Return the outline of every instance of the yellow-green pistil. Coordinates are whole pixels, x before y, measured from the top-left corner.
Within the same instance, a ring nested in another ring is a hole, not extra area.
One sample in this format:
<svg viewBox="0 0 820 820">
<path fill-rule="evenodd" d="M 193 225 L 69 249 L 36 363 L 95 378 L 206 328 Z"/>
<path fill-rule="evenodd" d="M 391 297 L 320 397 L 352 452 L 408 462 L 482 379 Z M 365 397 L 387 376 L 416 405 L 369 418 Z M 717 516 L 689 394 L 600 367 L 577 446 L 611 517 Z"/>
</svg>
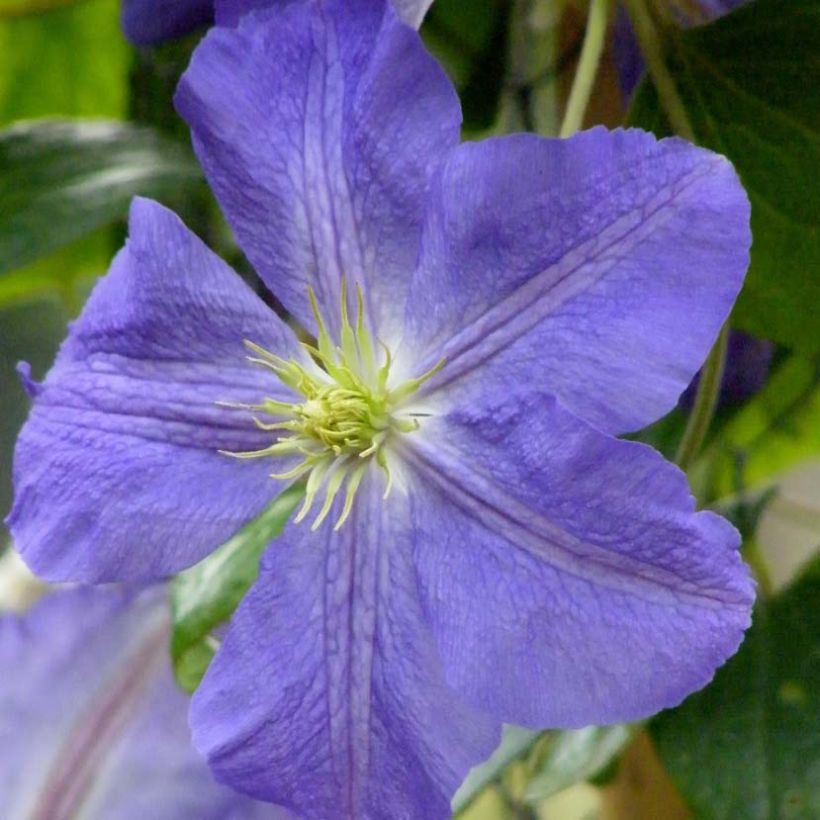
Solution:
<svg viewBox="0 0 820 820">
<path fill-rule="evenodd" d="M 419 418 L 405 410 L 408 398 L 443 365 L 443 360 L 423 375 L 393 387 L 389 386 L 392 357 L 387 347 L 379 343 L 382 352 L 381 361 L 377 360 L 371 336 L 365 325 L 362 290 L 357 287 L 357 316 L 354 328 L 348 316 L 346 287 L 343 282 L 341 293 L 341 323 L 340 344 L 334 344 L 321 315 L 312 288 L 309 295 L 318 330 L 317 345 L 302 344 L 320 367 L 284 359 L 250 341 L 244 343 L 255 354 L 248 360 L 273 371 L 279 381 L 300 395 L 302 400 L 291 403 L 265 398 L 261 403 L 242 407 L 276 420 L 270 421 L 254 416 L 255 425 L 264 430 L 282 432 L 270 446 L 257 451 L 226 454 L 241 458 L 300 456 L 301 461 L 289 471 L 271 474 L 274 479 L 287 480 L 307 476 L 305 502 L 294 520 L 298 523 L 308 515 L 320 490 L 324 486 L 324 502 L 312 525 L 314 530 L 323 522 L 343 484 L 346 488 L 343 509 L 335 524 L 337 531 L 350 514 L 354 498 L 371 458 L 384 470 L 387 480 L 384 498 L 388 496 L 393 485 L 385 449 L 394 435 L 413 432 L 419 428 Z"/>
</svg>

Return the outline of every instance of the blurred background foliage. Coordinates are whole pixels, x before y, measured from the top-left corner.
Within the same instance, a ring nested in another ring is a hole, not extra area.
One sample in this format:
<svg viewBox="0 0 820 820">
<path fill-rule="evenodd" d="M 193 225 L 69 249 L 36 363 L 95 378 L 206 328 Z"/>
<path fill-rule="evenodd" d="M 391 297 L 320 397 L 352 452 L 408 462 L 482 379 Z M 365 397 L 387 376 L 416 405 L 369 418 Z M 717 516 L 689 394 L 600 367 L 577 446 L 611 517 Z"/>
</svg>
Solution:
<svg viewBox="0 0 820 820">
<path fill-rule="evenodd" d="M 758 575 L 761 598 L 745 645 L 705 690 L 642 726 L 620 726 L 535 734 L 511 726 L 493 760 L 473 771 L 455 799 L 453 808 L 465 818 L 783 818 L 820 818 L 820 565 L 815 557 L 820 540 L 820 244 L 820 161 L 820 0 L 754 0 L 710 25 L 680 29 L 675 22 L 689 22 L 696 0 L 654 0 L 655 17 L 667 23 L 654 33 L 696 141 L 732 158 L 752 199 L 754 244 L 749 278 L 730 322 L 737 332 L 729 346 L 724 387 L 707 441 L 688 471 L 698 501 L 729 516 L 743 533 L 745 553 Z M 253 281 L 253 274 L 231 239 L 191 151 L 186 127 L 172 110 L 171 94 L 202 32 L 158 47 L 135 49 L 122 38 L 119 0 L 0 0 L 0 510 L 10 507 L 12 444 L 28 408 L 14 369 L 20 359 L 31 363 L 35 378 L 44 375 L 72 318 L 124 239 L 124 215 L 133 194 L 153 196 L 171 207 L 215 249 Z M 421 31 L 430 49 L 444 64 L 462 96 L 465 138 L 525 129 L 557 135 L 584 38 L 588 5 L 580 0 L 436 0 Z M 295 500 L 225 545 L 207 577 L 186 573 L 174 586 L 174 654 L 181 683 L 193 688 L 210 657 L 207 639 L 252 582 L 260 544 L 281 527 Z M 632 124 L 668 135 L 670 116 L 652 81 L 645 78 L 633 95 L 623 71 L 625 10 L 613 2 L 609 9 L 609 36 L 584 123 Z M 685 395 L 676 411 L 636 436 L 673 458 L 693 404 Z"/>
</svg>

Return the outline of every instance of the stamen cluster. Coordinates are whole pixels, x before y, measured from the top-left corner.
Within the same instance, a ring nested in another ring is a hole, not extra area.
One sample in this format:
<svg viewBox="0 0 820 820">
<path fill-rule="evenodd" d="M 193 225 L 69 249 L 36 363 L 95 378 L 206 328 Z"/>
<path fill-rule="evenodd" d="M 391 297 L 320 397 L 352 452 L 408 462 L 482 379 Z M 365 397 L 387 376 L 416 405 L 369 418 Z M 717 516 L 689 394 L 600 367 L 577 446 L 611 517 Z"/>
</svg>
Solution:
<svg viewBox="0 0 820 820">
<path fill-rule="evenodd" d="M 361 289 L 357 287 L 357 314 L 355 324 L 351 324 L 347 306 L 347 288 L 342 282 L 340 344 L 334 344 L 311 289 L 309 295 L 318 330 L 316 344 L 302 343 L 313 361 L 302 363 L 292 358 L 286 360 L 250 341 L 244 343 L 254 354 L 249 360 L 274 372 L 280 382 L 301 396 L 303 400 L 292 403 L 266 398 L 260 404 L 239 406 L 275 419 L 270 422 L 255 415 L 254 422 L 262 430 L 282 432 L 270 446 L 261 450 L 226 454 L 240 458 L 300 456 L 300 462 L 288 471 L 271 474 L 274 479 L 286 480 L 307 477 L 305 502 L 294 520 L 299 523 L 309 513 L 321 488 L 325 489 L 324 502 L 312 525 L 315 530 L 325 520 L 341 487 L 345 484 L 345 502 L 334 529 L 339 529 L 350 514 L 356 493 L 371 458 L 381 467 L 387 479 L 384 497 L 389 495 L 393 483 L 385 448 L 393 435 L 418 430 L 419 417 L 401 410 L 408 398 L 443 365 L 443 361 L 423 375 L 393 387 L 389 386 L 392 357 L 388 348 L 379 341 L 382 355 L 378 362 L 372 338 L 364 320 L 364 301 Z"/>
</svg>

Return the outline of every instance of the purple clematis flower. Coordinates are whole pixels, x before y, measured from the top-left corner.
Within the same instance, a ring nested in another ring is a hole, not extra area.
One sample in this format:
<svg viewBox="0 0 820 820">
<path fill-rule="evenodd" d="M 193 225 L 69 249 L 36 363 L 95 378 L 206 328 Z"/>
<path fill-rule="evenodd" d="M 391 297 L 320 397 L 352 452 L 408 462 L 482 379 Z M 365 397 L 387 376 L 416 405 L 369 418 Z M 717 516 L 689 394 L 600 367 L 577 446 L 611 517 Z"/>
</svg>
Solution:
<svg viewBox="0 0 820 820">
<path fill-rule="evenodd" d="M 241 605 L 191 707 L 194 738 L 219 779 L 309 818 L 442 817 L 467 770 L 491 752 L 503 721 L 535 727 L 572 727 L 640 718 L 681 701 L 735 651 L 749 622 L 754 587 L 739 556 L 737 531 L 712 512 L 696 512 L 683 473 L 644 445 L 616 439 L 670 410 L 711 346 L 741 286 L 749 252 L 749 204 L 728 161 L 677 139 L 659 141 L 644 132 L 595 129 L 563 141 L 518 135 L 459 145 L 460 110 L 453 88 L 413 31 L 381 0 L 304 0 L 242 16 L 235 26 L 212 29 L 197 50 L 176 97 L 207 175 L 246 253 L 263 279 L 318 341 L 306 351 L 287 326 L 170 212 L 146 199 L 132 205 L 129 241 L 95 290 L 42 385 L 31 385 L 35 404 L 17 445 L 11 527 L 25 560 L 42 576 L 96 581 L 164 577 L 196 562 L 262 510 L 294 476 L 307 480 L 306 506 L 263 557 L 258 581 Z"/>
<path fill-rule="evenodd" d="M 144 0 L 123 0 L 121 18 L 123 31 L 128 40 L 137 45 L 143 46 L 155 44 L 180 37 L 213 22 L 214 10 L 214 0 Z"/>
<path fill-rule="evenodd" d="M 774 344 L 767 340 L 755 338 L 741 331 L 731 330 L 729 334 L 724 371 L 717 405 L 722 408 L 730 408 L 742 404 L 761 390 L 766 383 L 775 349 Z M 680 405 L 688 411 L 692 408 L 700 378 L 698 373 L 680 398 Z"/>
<path fill-rule="evenodd" d="M 7 671 L 0 680 L 0 800 L 4 820 L 82 818 L 128 820 L 283 820 L 289 815 L 284 810 L 252 800 L 215 783 L 191 744 L 185 717 L 187 700 L 173 682 L 167 652 L 169 625 L 165 596 L 159 588 L 139 594 L 114 590 L 79 589 L 51 594 L 24 616 L 0 616 L 0 667 Z"/>
<path fill-rule="evenodd" d="M 267 7 L 286 0 L 123 0 L 122 15 L 123 30 L 127 38 L 136 45 L 152 45 L 180 37 L 213 22 L 215 13 L 218 24 L 232 24 L 243 14 L 254 9 Z M 393 4 L 402 21 L 418 29 L 433 0 L 393 0 Z"/>
</svg>

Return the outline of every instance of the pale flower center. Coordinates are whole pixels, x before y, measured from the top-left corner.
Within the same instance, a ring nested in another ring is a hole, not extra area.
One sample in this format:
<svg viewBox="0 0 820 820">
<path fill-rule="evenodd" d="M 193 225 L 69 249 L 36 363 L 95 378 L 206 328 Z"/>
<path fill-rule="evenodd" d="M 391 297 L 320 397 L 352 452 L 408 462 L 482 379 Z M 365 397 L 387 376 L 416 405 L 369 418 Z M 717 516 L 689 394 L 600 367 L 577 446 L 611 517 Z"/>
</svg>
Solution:
<svg viewBox="0 0 820 820">
<path fill-rule="evenodd" d="M 387 477 L 384 498 L 388 496 L 392 487 L 392 477 L 385 450 L 394 436 L 413 432 L 420 427 L 419 416 L 407 410 L 408 398 L 444 365 L 443 360 L 425 374 L 390 387 L 391 353 L 380 341 L 382 356 L 377 356 L 370 334 L 365 326 L 362 290 L 357 287 L 357 314 L 355 326 L 349 321 L 346 288 L 343 281 L 341 293 L 341 328 L 339 344 L 334 344 L 319 310 L 313 291 L 309 294 L 318 330 L 317 345 L 302 344 L 316 364 L 302 364 L 293 359 L 286 360 L 249 341 L 245 344 L 255 355 L 248 358 L 254 363 L 272 370 L 282 383 L 301 396 L 301 401 L 287 402 L 266 398 L 257 405 L 239 405 L 257 413 L 253 421 L 262 429 L 278 433 L 274 442 L 263 450 L 225 454 L 240 458 L 297 456 L 302 460 L 287 472 L 271 474 L 274 478 L 285 480 L 307 476 L 305 502 L 294 520 L 298 523 L 309 513 L 320 490 L 324 487 L 324 501 L 312 525 L 315 530 L 326 518 L 340 489 L 345 485 L 345 502 L 334 527 L 338 530 L 350 514 L 355 495 L 370 460 L 375 460 Z"/>
</svg>

